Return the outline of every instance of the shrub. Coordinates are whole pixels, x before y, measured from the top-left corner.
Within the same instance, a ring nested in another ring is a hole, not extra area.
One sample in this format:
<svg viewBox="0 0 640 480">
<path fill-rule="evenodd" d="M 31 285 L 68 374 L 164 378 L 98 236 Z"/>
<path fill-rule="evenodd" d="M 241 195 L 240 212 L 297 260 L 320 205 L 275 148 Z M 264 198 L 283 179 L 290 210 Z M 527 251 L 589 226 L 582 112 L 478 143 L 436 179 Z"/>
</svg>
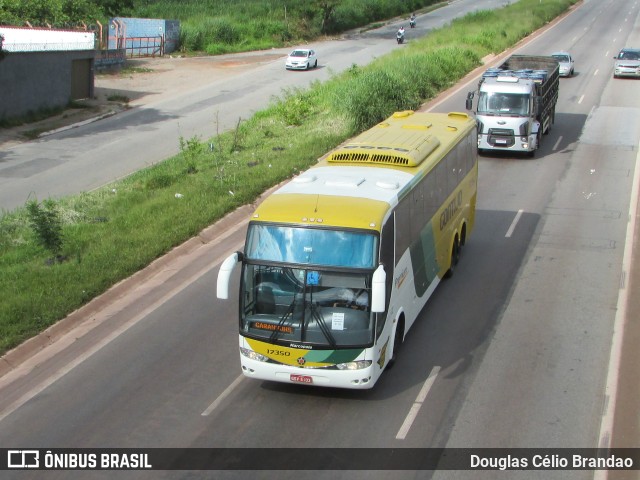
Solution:
<svg viewBox="0 0 640 480">
<path fill-rule="evenodd" d="M 30 224 L 36 236 L 38 243 L 57 256 L 61 251 L 63 243 L 62 232 L 62 220 L 56 204 L 53 200 L 49 199 L 41 203 L 36 200 L 31 200 L 27 202 L 26 207 Z"/>
</svg>

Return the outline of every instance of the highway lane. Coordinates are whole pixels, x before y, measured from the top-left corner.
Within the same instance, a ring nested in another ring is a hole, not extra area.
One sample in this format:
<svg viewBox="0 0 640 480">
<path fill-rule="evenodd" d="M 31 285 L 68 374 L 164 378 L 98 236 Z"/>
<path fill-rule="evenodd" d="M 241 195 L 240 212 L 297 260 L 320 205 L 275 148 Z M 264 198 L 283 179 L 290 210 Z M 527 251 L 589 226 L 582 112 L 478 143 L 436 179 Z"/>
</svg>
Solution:
<svg viewBox="0 0 640 480">
<path fill-rule="evenodd" d="M 604 392 L 618 293 L 624 286 L 625 273 L 621 267 L 640 128 L 638 120 L 638 83 L 611 79 L 612 57 L 624 44 L 637 44 L 638 7 L 635 2 L 587 2 L 550 33 L 523 47 L 522 53 L 537 53 L 568 48 L 578 59 L 576 78 L 562 79 L 557 121 L 550 135 L 543 140 L 542 154 L 534 161 L 517 161 L 496 156 L 483 162 L 480 208 L 492 203 L 539 214 L 541 219 L 518 278 L 490 346 L 447 439 L 447 447 L 472 446 L 554 447 L 607 445 L 609 432 L 600 431 L 600 419 L 609 406 Z M 589 478 L 588 472 L 534 474 L 530 472 L 512 472 L 508 478 Z M 461 472 L 454 477 L 443 473 L 434 478 L 495 478 L 495 472 Z M 512 169 L 507 185 L 491 188 L 490 183 L 505 176 L 505 167 Z M 634 409 L 626 412 L 634 419 Z"/>
<path fill-rule="evenodd" d="M 234 128 L 240 118 L 245 119 L 267 106 L 273 97 L 281 95 L 284 89 L 303 88 L 318 80 L 323 81 L 355 64 L 363 65 L 382 55 L 402 46 L 395 44 L 395 32 L 402 21 L 363 33 L 351 35 L 341 41 L 313 42 L 320 55 L 320 68 L 307 72 L 286 72 L 283 65 L 287 49 L 281 49 L 282 59 L 243 70 L 244 74 L 212 79 L 211 83 L 195 91 L 177 92 L 173 98 L 160 100 L 99 121 L 0 151 L 0 209 L 11 210 L 24 204 L 30 195 L 39 199 L 62 196 L 91 190 L 179 153 L 179 139 L 198 137 L 206 139 L 220 132 Z M 417 28 L 406 36 L 410 42 L 413 35 L 425 34 L 431 29 L 443 26 L 454 18 L 479 8 L 490 9 L 510 3 L 515 0 L 457 0 L 433 13 L 420 16 Z"/>
<path fill-rule="evenodd" d="M 636 110 L 637 83 L 624 81 L 625 91 L 609 78 L 612 54 L 593 55 L 592 38 L 605 38 L 612 25 L 623 24 L 624 8 L 588 1 L 560 25 L 522 49 L 526 54 L 552 50 L 566 43 L 579 59 L 579 76 L 562 81 L 557 123 L 535 159 L 488 156 L 481 159 L 478 222 L 454 277 L 442 283 L 407 337 L 397 364 L 371 392 L 348 392 L 239 380 L 235 303 L 214 300 L 215 270 L 207 270 L 186 288 L 162 299 L 162 310 L 152 309 L 126 331 L 0 421 L 0 443 L 18 442 L 23 446 L 194 446 L 373 447 L 450 446 L 591 446 L 597 443 L 615 303 L 619 284 L 623 241 L 639 127 L 627 109 Z M 398 438 L 410 410 L 434 367 L 439 367 L 437 379 L 403 439 Z M 387 477 L 386 473 L 277 472 L 278 478 Z M 240 234 L 194 261 L 199 267 L 241 244 Z M 435 110 L 460 110 L 467 90 L 463 89 Z M 166 478 L 208 478 L 212 472 L 172 472 Z M 494 473 L 458 472 L 460 478 L 496 478 Z M 591 472 L 565 472 L 556 478 L 591 478 Z M 426 478 L 426 473 L 393 472 L 393 478 Z M 516 478 L 554 478 L 553 474 L 525 472 Z M 243 478 L 243 472 L 217 472 L 215 478 Z M 259 478 L 274 478 L 274 472 L 250 473 Z M 112 315 L 131 319 L 132 313 L 125 309 Z M 633 21 L 618 41 L 633 34 Z M 459 478 L 448 472 L 443 478 Z M 135 478 L 158 478 L 152 474 Z"/>
</svg>

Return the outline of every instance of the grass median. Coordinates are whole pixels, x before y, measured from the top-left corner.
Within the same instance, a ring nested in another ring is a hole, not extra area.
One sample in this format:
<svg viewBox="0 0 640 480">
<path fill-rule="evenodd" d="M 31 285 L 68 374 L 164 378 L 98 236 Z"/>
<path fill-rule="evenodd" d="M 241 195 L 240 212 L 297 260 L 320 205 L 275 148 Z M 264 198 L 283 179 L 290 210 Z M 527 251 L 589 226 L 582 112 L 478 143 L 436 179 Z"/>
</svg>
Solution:
<svg viewBox="0 0 640 480">
<path fill-rule="evenodd" d="M 268 108 L 241 122 L 232 130 L 207 138 L 177 138 L 180 148 L 178 155 L 97 190 L 56 200 L 31 199 L 31 208 L 23 207 L 1 214 L 0 222 L 0 354 L 38 333 L 218 220 L 233 209 L 253 201 L 268 188 L 296 175 L 316 162 L 318 158 L 348 138 L 382 120 L 396 110 L 415 109 L 480 65 L 486 55 L 503 51 L 564 12 L 580 0 L 521 0 L 515 4 L 493 11 L 479 11 L 432 32 L 424 39 L 414 41 L 366 66 L 357 65 L 323 83 L 315 83 L 309 89 L 284 91 Z"/>
</svg>

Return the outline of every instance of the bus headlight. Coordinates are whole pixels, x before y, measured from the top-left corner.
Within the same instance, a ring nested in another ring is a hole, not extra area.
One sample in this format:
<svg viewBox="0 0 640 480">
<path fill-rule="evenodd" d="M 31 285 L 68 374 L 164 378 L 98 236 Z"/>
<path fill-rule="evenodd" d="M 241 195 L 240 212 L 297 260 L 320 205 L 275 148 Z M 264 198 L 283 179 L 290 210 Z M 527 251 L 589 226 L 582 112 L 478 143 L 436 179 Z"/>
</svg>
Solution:
<svg viewBox="0 0 640 480">
<path fill-rule="evenodd" d="M 251 350 L 241 347 L 240 346 L 240 351 L 242 355 L 250 359 L 258 361 L 265 362 L 269 361 L 269 358 L 266 356 Z"/>
<path fill-rule="evenodd" d="M 354 361 L 340 364 L 336 364 L 336 368 L 340 370 L 358 370 L 363 369 L 368 367 L 372 364 L 372 360 L 361 360 L 359 361 Z"/>
</svg>

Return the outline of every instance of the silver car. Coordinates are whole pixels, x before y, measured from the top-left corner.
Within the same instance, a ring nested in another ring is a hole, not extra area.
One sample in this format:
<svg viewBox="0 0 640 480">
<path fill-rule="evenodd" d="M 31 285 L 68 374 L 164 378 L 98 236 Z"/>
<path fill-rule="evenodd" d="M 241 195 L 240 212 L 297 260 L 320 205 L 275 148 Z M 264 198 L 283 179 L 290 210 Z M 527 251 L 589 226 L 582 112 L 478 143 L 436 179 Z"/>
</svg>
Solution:
<svg viewBox="0 0 640 480">
<path fill-rule="evenodd" d="M 614 72 L 613 74 L 614 78 L 625 77 L 640 77 L 640 49 L 632 48 L 623 48 L 615 58 Z"/>
<path fill-rule="evenodd" d="M 304 48 L 300 48 L 292 51 L 288 56 L 285 65 L 287 70 L 293 69 L 302 70 L 307 70 L 311 68 L 316 68 L 318 64 L 317 56 L 315 50 Z"/>
<path fill-rule="evenodd" d="M 565 51 L 557 52 L 551 54 L 552 58 L 553 57 L 558 61 L 559 65 L 559 75 L 562 77 L 568 77 L 573 76 L 574 72 L 574 59 L 570 53 Z"/>
</svg>

